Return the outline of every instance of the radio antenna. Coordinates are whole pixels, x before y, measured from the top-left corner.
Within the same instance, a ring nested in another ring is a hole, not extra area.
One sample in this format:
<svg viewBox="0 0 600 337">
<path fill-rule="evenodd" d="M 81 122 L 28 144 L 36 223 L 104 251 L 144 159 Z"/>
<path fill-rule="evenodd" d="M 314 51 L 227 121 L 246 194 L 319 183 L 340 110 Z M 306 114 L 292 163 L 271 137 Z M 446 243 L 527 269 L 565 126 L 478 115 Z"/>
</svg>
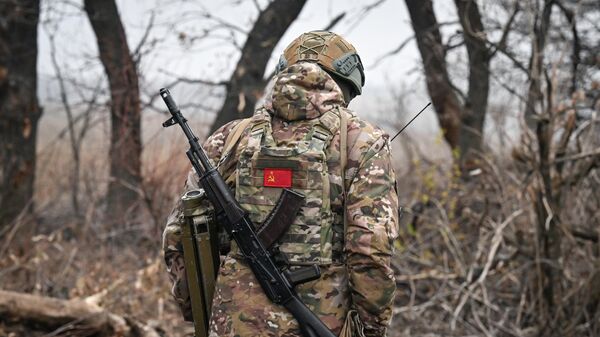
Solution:
<svg viewBox="0 0 600 337">
<path fill-rule="evenodd" d="M 430 102 L 423 108 L 399 131 L 394 135 L 390 141 L 390 143 L 402 132 L 418 117 L 421 113 L 431 105 L 431 102 Z"/>
</svg>

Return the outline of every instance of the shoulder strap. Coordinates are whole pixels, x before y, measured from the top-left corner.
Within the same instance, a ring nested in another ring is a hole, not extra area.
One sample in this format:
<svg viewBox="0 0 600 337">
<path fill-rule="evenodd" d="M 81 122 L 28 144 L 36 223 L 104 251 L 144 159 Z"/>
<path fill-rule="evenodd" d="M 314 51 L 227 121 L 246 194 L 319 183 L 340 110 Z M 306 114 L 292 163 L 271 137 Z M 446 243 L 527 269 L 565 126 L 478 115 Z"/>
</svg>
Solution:
<svg viewBox="0 0 600 337">
<path fill-rule="evenodd" d="M 346 198 L 347 200 L 346 191 L 346 179 L 345 175 L 347 160 L 347 127 L 348 121 L 346 112 L 342 110 L 339 110 L 340 114 L 340 161 L 342 182 L 343 210 L 344 240 L 347 230 L 347 211 Z"/>
<path fill-rule="evenodd" d="M 236 125 L 232 129 L 228 135 L 224 144 L 224 148 L 221 157 L 223 158 L 229 156 L 229 153 L 238 142 L 243 132 L 249 124 L 253 118 L 247 118 L 242 120 Z"/>
</svg>

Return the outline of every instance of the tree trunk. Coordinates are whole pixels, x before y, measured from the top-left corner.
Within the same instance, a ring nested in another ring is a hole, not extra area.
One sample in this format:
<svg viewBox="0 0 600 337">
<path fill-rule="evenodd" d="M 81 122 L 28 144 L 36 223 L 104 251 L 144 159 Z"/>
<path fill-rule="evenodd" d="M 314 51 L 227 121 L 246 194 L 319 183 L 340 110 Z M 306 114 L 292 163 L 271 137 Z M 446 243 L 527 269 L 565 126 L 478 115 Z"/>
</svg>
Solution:
<svg viewBox="0 0 600 337">
<path fill-rule="evenodd" d="M 560 303 L 562 296 L 561 281 L 562 277 L 561 264 L 561 238 L 562 234 L 560 229 L 559 208 L 556 201 L 551 174 L 551 157 L 552 131 L 553 124 L 550 118 L 544 118 L 536 122 L 536 132 L 539 148 L 539 182 L 535 189 L 536 191 L 534 207 L 536 212 L 537 222 L 536 234 L 539 257 L 536 262 L 541 272 L 539 276 L 541 289 L 541 295 L 538 299 L 539 311 L 538 319 L 541 328 L 539 336 L 563 336 L 559 331 L 562 319 L 560 309 Z M 548 110 L 553 108 L 548 106 Z"/>
<path fill-rule="evenodd" d="M 543 95 L 541 89 L 541 83 L 543 79 L 543 65 L 544 51 L 550 23 L 550 17 L 554 0 L 545 0 L 542 12 L 541 19 L 536 11 L 534 26 L 534 35 L 532 39 L 532 49 L 529 66 L 530 81 L 525 109 L 525 117 L 528 127 L 535 130 L 537 123 L 535 117 L 536 113 L 543 111 Z"/>
<path fill-rule="evenodd" d="M 109 214 L 117 221 L 123 220 L 126 214 L 135 207 L 139 198 L 139 187 L 141 183 L 141 152 L 140 103 L 137 70 L 128 46 L 124 29 L 114 0 L 85 0 L 85 8 L 96 36 L 101 60 L 109 81 L 111 97 L 110 179 L 107 196 Z"/>
<path fill-rule="evenodd" d="M 540 327 L 539 336 L 563 336 L 562 325 L 564 318 L 560 301 L 563 297 L 561 257 L 561 239 L 562 235 L 559 208 L 559 190 L 556 189 L 552 171 L 553 151 L 554 124 L 558 119 L 552 101 L 553 88 L 550 80 L 544 72 L 543 64 L 545 56 L 545 48 L 554 0 L 545 0 L 542 10 L 535 13 L 534 32 L 532 39 L 532 50 L 529 68 L 530 74 L 530 81 L 525 110 L 525 115 L 528 126 L 535 131 L 539 151 L 536 170 L 538 182 L 535 186 L 534 206 L 536 213 L 537 221 L 536 236 L 539 255 L 537 260 L 540 291 L 538 299 L 538 320 Z M 545 96 L 542 87 L 542 82 L 546 79 Z"/>
<path fill-rule="evenodd" d="M 419 50 L 422 57 L 427 84 L 427 88 L 437 113 L 440 126 L 449 145 L 460 157 L 461 168 L 466 171 L 475 164 L 472 154 L 481 150 L 483 141 L 483 130 L 489 95 L 490 62 L 491 56 L 486 44 L 485 32 L 479 10 L 475 0 L 455 0 L 459 19 L 463 30 L 463 36 L 469 58 L 469 71 L 468 92 L 462 104 L 459 100 L 449 77 L 445 60 L 445 48 L 441 36 L 431 0 L 405 0 L 409 11 Z"/>
<path fill-rule="evenodd" d="M 236 119 L 249 117 L 253 114 L 256 102 L 261 96 L 265 86 L 265 82 L 263 78 L 268 61 L 275 47 L 292 22 L 296 19 L 307 0 L 274 0 L 260 14 L 249 34 L 241 53 L 241 56 L 228 84 L 225 101 L 216 118 L 211 128 L 211 133 L 228 122 Z"/>
<path fill-rule="evenodd" d="M 36 164 L 36 145 L 37 127 L 41 112 L 37 99 L 37 28 L 39 17 L 39 0 L 9 0 L 0 2 L 0 232 L 2 232 L 2 227 L 14 220 L 17 215 L 31 205 Z"/>
<path fill-rule="evenodd" d="M 490 59 L 490 54 L 483 37 L 485 33 L 477 3 L 473 0 L 455 0 L 456 5 L 460 22 L 463 29 L 463 34 L 469 59 L 469 84 L 467 96 L 464 105 L 461 118 L 461 128 L 459 140 L 459 149 L 463 163 L 468 165 L 468 161 L 471 161 L 471 151 L 480 151 L 482 145 L 483 129 L 487 107 L 489 91 L 489 83 L 490 71 L 489 67 Z"/>
<path fill-rule="evenodd" d="M 455 149 L 459 146 L 459 142 L 461 125 L 461 108 L 457 97 L 450 83 L 445 60 L 445 52 L 431 0 L 405 0 L 411 19 L 411 23 L 414 30 L 417 43 L 423 62 L 424 69 L 428 91 L 437 114 L 440 126 L 444 133 L 444 136 L 451 148 Z"/>
</svg>

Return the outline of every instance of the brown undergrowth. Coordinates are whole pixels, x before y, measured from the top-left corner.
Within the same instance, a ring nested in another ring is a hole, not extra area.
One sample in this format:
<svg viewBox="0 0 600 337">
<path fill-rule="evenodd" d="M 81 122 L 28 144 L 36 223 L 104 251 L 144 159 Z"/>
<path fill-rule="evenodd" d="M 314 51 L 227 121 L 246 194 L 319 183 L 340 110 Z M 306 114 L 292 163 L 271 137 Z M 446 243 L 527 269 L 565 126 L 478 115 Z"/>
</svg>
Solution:
<svg viewBox="0 0 600 337">
<path fill-rule="evenodd" d="M 535 154 L 537 150 L 535 142 L 523 142 L 512 156 L 477 155 L 477 166 L 462 173 L 450 158 L 427 158 L 418 151 L 406 155 L 407 160 L 397 165 L 399 194 L 401 205 L 400 237 L 395 243 L 397 254 L 393 262 L 397 276 L 398 292 L 389 336 L 600 336 L 600 247 L 598 240 L 600 178 L 597 170 L 591 169 L 575 181 L 561 182 L 554 168 L 554 190 L 561 190 L 559 212 L 551 215 L 557 222 L 561 237 L 559 258 L 552 259 L 544 255 L 547 232 L 540 228 L 536 205 L 544 205 L 545 199 L 537 199 L 540 181 L 537 177 Z M 144 184 L 139 207 L 133 210 L 130 223 L 107 226 L 101 199 L 106 183 L 106 168 L 100 156 L 102 148 L 84 161 L 83 193 L 80 197 L 84 208 L 83 214 L 75 216 L 69 206 L 63 173 L 69 170 L 68 154 L 56 144 L 38 177 L 35 212 L 21 218 L 0 236 L 0 284 L 2 289 L 66 299 L 86 299 L 118 315 L 136 319 L 166 336 L 183 336 L 191 332 L 189 324 L 183 323 L 177 307 L 169 294 L 169 284 L 160 249 L 161 232 L 168 214 L 182 186 L 188 166 L 181 141 L 177 139 L 170 143 L 158 139 L 150 142 L 144 154 Z M 59 335 L 43 327 L 0 319 L 0 336 L 48 336 Z M 566 152 L 563 171 L 573 172 L 581 164 L 569 146 Z M 556 136 L 549 138 L 558 140 L 569 120 L 566 115 L 555 123 Z M 586 130 L 578 130 L 585 149 L 599 145 L 585 136 Z M 555 271 L 553 292 L 548 294 L 547 267 Z M 404 139 L 403 149 L 408 152 L 410 140 Z"/>
<path fill-rule="evenodd" d="M 571 127 L 569 113 L 557 114 L 552 127 L 555 135 L 547 138 L 552 152 L 548 170 L 552 180 L 551 189 L 544 189 L 537 158 L 539 144 L 526 137 L 510 158 L 479 154 L 476 168 L 463 172 L 446 161 L 432 161 L 412 160 L 410 174 L 399 178 L 399 189 L 410 192 L 400 193 L 401 209 L 401 235 L 396 244 L 398 254 L 394 260 L 398 288 L 391 336 L 600 336 L 600 214 L 598 209 L 600 194 L 600 176 L 596 170 L 588 170 L 575 181 L 564 177 L 570 177 L 586 164 L 579 161 L 583 155 L 566 155 L 560 152 L 561 140 Z M 578 140 L 582 148 L 566 146 L 565 152 L 590 153 L 586 149 L 597 147 L 597 139 L 584 124 L 580 126 Z M 549 192 L 558 205 L 549 206 Z M 540 217 L 539 206 L 545 209 L 544 217 Z M 559 251 L 558 257 L 546 252 Z M 562 240 L 555 240 L 551 235 L 558 235 Z M 556 167 L 563 162 L 562 172 Z M 557 232 L 550 231 L 554 223 Z"/>
<path fill-rule="evenodd" d="M 40 162 L 36 184 L 35 211 L 20 218 L 5 232 L 0 234 L 0 289 L 65 299 L 80 299 L 96 304 L 114 314 L 139 321 L 167 336 L 183 336 L 190 327 L 182 321 L 179 310 L 170 296 L 169 282 L 164 266 L 161 248 L 161 236 L 166 218 L 184 181 L 189 166 L 180 139 L 170 140 L 165 136 L 155 136 L 147 141 L 144 156 L 144 184 L 139 192 L 141 202 L 131 211 L 130 222 L 112 224 L 101 199 L 107 183 L 107 167 L 104 161 L 105 147 L 97 138 L 90 139 L 83 157 L 80 202 L 83 206 L 81 214 L 75 214 L 69 202 L 68 174 L 72 168 L 68 149 L 61 139 L 52 142 L 39 153 Z M 0 318 L 0 336 L 52 336 L 60 330 L 13 320 Z"/>
</svg>

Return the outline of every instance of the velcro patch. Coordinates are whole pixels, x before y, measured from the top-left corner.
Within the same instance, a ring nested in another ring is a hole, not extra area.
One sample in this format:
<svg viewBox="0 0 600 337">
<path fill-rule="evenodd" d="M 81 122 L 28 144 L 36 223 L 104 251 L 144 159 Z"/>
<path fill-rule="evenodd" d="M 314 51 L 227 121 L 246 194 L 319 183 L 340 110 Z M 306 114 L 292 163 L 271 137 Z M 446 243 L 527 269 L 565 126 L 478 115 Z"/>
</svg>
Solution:
<svg viewBox="0 0 600 337">
<path fill-rule="evenodd" d="M 273 187 L 288 188 L 292 186 L 292 169 L 288 168 L 265 168 L 263 172 L 264 174 L 264 182 L 263 186 L 268 187 Z"/>
</svg>

